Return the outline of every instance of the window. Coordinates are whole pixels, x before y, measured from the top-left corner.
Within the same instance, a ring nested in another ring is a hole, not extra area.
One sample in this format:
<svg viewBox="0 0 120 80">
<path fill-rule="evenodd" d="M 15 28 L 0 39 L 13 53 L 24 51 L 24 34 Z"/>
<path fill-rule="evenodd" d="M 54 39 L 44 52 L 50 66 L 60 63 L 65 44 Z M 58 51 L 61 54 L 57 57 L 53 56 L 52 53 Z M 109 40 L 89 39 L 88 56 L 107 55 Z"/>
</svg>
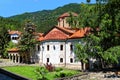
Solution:
<svg viewBox="0 0 120 80">
<path fill-rule="evenodd" d="M 62 52 L 63 48 L 63 45 L 60 45 L 60 49 Z"/>
<path fill-rule="evenodd" d="M 53 49 L 55 50 L 55 45 L 53 45 Z"/>
<path fill-rule="evenodd" d="M 73 45 L 71 43 L 70 48 L 70 50 L 73 51 Z"/>
<path fill-rule="evenodd" d="M 73 58 L 70 58 L 70 63 L 73 63 Z"/>
<path fill-rule="evenodd" d="M 44 46 L 42 46 L 42 50 L 44 51 Z"/>
<path fill-rule="evenodd" d="M 49 51 L 49 45 L 47 45 L 47 51 Z"/>
<path fill-rule="evenodd" d="M 63 58 L 60 58 L 60 63 L 63 63 Z"/>
<path fill-rule="evenodd" d="M 15 40 L 19 39 L 17 38 L 19 37 L 15 37 Z"/>
<path fill-rule="evenodd" d="M 12 37 L 12 40 L 14 40 L 14 37 Z"/>
<path fill-rule="evenodd" d="M 18 37 L 12 37 L 12 40 L 16 40 L 20 38 Z"/>
<path fill-rule="evenodd" d="M 49 58 L 47 58 L 47 62 L 49 62 Z"/>
<path fill-rule="evenodd" d="M 39 52 L 40 50 L 40 45 L 37 46 L 38 50 Z"/>
<path fill-rule="evenodd" d="M 64 18 L 63 20 L 63 28 L 64 26 Z"/>
</svg>

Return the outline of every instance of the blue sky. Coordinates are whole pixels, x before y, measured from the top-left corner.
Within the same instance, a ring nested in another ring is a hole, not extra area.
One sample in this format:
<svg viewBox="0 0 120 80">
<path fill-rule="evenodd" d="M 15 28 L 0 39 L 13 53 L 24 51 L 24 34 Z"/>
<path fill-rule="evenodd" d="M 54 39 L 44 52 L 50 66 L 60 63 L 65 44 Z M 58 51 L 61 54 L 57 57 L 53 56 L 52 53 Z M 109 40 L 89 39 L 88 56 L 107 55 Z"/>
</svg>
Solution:
<svg viewBox="0 0 120 80">
<path fill-rule="evenodd" d="M 86 0 L 0 0 L 0 16 L 7 17 L 15 15 L 20 14 L 27 12 L 32 12 L 44 10 L 51 10 L 64 5 L 71 3 L 79 3 L 83 2 L 86 3 Z M 91 1 L 93 2 L 95 0 Z"/>
</svg>

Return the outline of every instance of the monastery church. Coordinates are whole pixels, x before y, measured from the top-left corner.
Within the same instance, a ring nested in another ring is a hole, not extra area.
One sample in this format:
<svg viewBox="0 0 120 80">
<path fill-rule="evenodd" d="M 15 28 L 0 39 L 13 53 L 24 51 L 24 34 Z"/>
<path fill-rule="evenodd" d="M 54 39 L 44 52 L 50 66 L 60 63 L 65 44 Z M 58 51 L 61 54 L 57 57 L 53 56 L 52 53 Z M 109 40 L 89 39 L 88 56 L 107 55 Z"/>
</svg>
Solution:
<svg viewBox="0 0 120 80">
<path fill-rule="evenodd" d="M 36 50 L 32 56 L 31 54 L 31 62 L 40 63 L 38 64 L 43 65 L 47 63 L 45 62 L 52 63 L 53 66 L 59 67 L 63 67 L 72 68 L 81 69 L 81 62 L 76 60 L 76 57 L 74 51 L 76 42 L 77 43 L 82 44 L 83 42 L 81 41 L 82 37 L 83 39 L 88 32 L 89 34 L 90 29 L 91 28 L 87 27 L 83 29 L 75 29 L 71 28 L 69 24 L 68 24 L 66 20 L 70 15 L 70 13 L 65 13 L 60 16 L 59 15 L 58 21 L 58 25 L 55 26 L 51 29 L 45 33 L 44 34 L 40 33 L 37 34 L 39 35 L 37 39 L 39 42 L 39 44 L 36 44 Z M 9 59 L 16 63 L 22 63 L 22 61 L 24 57 L 19 53 L 19 49 L 14 48 L 9 50 L 8 51 Z M 10 31 L 9 33 L 11 36 L 11 41 L 15 43 L 18 43 L 19 39 L 18 39 L 19 37 L 22 33 L 18 31 Z M 87 68 L 91 66 L 91 64 L 88 64 L 84 66 Z M 72 13 L 73 16 L 77 16 L 77 14 L 76 13 Z"/>
</svg>

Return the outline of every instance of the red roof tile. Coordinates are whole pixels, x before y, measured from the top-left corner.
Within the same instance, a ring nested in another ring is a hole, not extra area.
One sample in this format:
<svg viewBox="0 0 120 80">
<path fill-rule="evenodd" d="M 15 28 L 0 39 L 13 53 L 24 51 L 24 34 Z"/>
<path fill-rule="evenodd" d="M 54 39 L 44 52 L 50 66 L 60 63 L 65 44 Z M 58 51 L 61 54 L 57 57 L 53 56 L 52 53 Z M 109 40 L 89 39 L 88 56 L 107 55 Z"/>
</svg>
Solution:
<svg viewBox="0 0 120 80">
<path fill-rule="evenodd" d="M 85 37 L 86 34 L 90 33 L 91 28 L 89 27 L 85 27 L 87 28 L 82 29 L 84 28 L 78 30 L 72 35 L 68 38 L 80 38 Z"/>
<path fill-rule="evenodd" d="M 15 34 L 21 35 L 21 32 L 19 31 L 9 31 L 9 33 L 10 35 Z"/>
<path fill-rule="evenodd" d="M 68 38 L 70 36 L 60 30 L 56 28 L 55 28 L 53 29 L 47 34 L 43 37 L 40 37 L 39 39 L 40 41 L 45 40 L 64 40 Z"/>
<path fill-rule="evenodd" d="M 75 31 L 68 28 L 60 27 L 55 26 L 57 27 L 57 28 L 62 30 L 68 33 L 73 34 Z"/>
<path fill-rule="evenodd" d="M 44 39 L 44 37 L 42 36 L 38 38 L 37 41 L 43 41 Z"/>
<path fill-rule="evenodd" d="M 58 20 L 60 18 L 69 17 L 70 15 L 70 13 L 66 12 L 67 13 L 64 13 L 60 16 L 59 16 Z M 78 16 L 78 14 L 73 12 L 72 13 L 73 16 Z"/>
<path fill-rule="evenodd" d="M 90 33 L 91 28 L 89 27 L 87 27 L 83 29 L 70 29 L 59 27 L 54 27 L 54 28 L 50 30 L 47 34 L 41 36 L 37 39 L 38 41 L 49 40 L 65 40 L 71 38 L 81 38 L 85 36 L 86 34 Z"/>
<path fill-rule="evenodd" d="M 20 50 L 17 48 L 11 48 L 13 49 L 8 49 L 8 52 L 16 52 Z"/>
<path fill-rule="evenodd" d="M 70 38 L 81 38 L 85 36 L 85 32 L 82 28 L 81 30 L 76 31 L 74 34 L 69 37 Z"/>
</svg>

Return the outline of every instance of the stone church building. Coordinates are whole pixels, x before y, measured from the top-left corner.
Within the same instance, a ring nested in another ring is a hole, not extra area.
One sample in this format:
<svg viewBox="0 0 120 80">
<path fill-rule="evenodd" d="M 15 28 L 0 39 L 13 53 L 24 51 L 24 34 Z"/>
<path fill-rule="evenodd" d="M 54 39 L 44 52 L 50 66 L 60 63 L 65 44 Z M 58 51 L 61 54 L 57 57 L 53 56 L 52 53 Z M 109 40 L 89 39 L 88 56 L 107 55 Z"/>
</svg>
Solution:
<svg viewBox="0 0 120 80">
<path fill-rule="evenodd" d="M 70 15 L 69 13 L 66 13 L 62 14 L 62 15 L 58 17 L 58 24 L 51 29 L 47 32 L 43 34 L 39 34 L 38 38 L 37 39 L 39 42 L 39 44 L 36 44 L 36 50 L 32 56 L 31 54 L 31 61 L 36 63 L 40 63 L 38 64 L 43 65 L 47 63 L 53 63 L 51 64 L 57 67 L 62 67 L 81 69 L 81 63 L 80 61 L 76 61 L 76 56 L 74 52 L 75 46 L 76 43 L 83 44 L 82 40 L 81 42 L 82 37 L 83 39 L 88 32 L 89 34 L 90 29 L 91 28 L 87 27 L 83 29 L 75 29 L 71 28 L 69 24 L 67 23 L 67 19 Z M 19 53 L 19 50 L 16 48 L 8 50 L 9 54 L 9 58 L 14 62 L 16 63 L 20 63 L 22 62 L 21 58 L 22 59 L 24 55 L 21 56 Z M 21 33 L 22 32 L 16 31 L 10 31 L 9 33 L 11 36 L 11 40 L 16 43 L 17 43 L 19 39 L 18 39 Z M 73 16 L 77 16 L 77 14 L 76 13 L 72 13 Z M 86 68 L 91 65 L 89 64 L 87 64 L 86 67 Z"/>
</svg>

